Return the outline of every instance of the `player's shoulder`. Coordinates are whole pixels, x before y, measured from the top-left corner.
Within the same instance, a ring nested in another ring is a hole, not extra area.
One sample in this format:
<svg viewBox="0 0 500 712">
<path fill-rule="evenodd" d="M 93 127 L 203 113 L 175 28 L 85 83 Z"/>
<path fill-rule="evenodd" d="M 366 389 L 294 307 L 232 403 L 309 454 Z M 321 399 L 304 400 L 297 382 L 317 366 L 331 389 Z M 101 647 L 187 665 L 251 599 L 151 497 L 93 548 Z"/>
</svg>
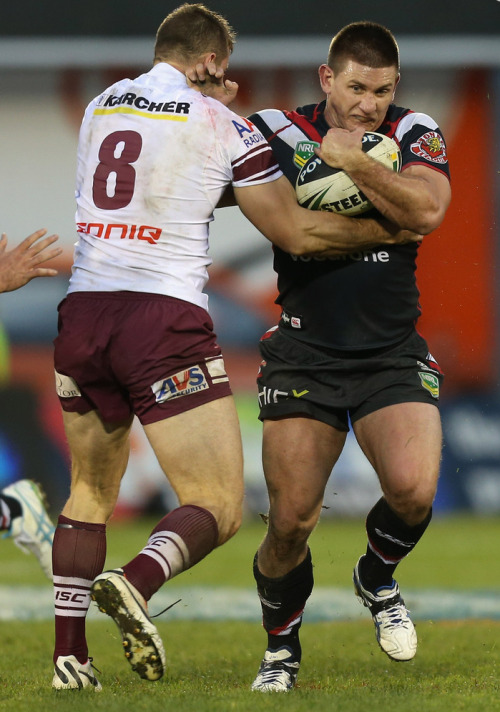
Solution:
<svg viewBox="0 0 500 712">
<path fill-rule="evenodd" d="M 285 112 L 277 109 L 264 109 L 250 115 L 248 119 L 253 123 L 260 128 L 266 127 L 271 131 L 275 131 L 282 127 L 287 121 Z"/>
<path fill-rule="evenodd" d="M 443 134 L 436 121 L 426 113 L 394 106 L 389 115 L 393 118 L 389 130 L 383 132 L 396 140 L 401 149 L 403 160 L 403 166 L 418 163 L 440 170 L 449 176 L 449 170 L 446 143 Z"/>
<path fill-rule="evenodd" d="M 118 103 L 120 99 L 126 95 L 130 88 L 131 84 L 134 80 L 127 78 L 122 78 L 109 86 L 91 100 L 87 107 L 87 113 L 97 107 L 101 107 L 114 105 Z"/>
<path fill-rule="evenodd" d="M 407 108 L 397 106 L 392 103 L 389 108 L 385 119 L 382 132 L 402 138 L 406 134 L 415 130 L 439 130 L 437 122 L 431 116 L 426 113 Z"/>
</svg>

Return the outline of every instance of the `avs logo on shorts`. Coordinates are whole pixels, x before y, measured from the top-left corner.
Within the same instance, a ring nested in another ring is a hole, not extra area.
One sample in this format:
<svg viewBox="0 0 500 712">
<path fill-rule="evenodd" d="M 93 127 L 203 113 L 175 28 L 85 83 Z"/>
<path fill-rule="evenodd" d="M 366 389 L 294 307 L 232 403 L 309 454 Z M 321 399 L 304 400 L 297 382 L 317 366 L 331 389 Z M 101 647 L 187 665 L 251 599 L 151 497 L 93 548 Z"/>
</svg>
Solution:
<svg viewBox="0 0 500 712">
<path fill-rule="evenodd" d="M 200 367 L 197 365 L 169 376 L 153 384 L 151 388 L 154 394 L 157 403 L 162 403 L 168 400 L 192 394 L 210 387 L 203 372 Z"/>
</svg>

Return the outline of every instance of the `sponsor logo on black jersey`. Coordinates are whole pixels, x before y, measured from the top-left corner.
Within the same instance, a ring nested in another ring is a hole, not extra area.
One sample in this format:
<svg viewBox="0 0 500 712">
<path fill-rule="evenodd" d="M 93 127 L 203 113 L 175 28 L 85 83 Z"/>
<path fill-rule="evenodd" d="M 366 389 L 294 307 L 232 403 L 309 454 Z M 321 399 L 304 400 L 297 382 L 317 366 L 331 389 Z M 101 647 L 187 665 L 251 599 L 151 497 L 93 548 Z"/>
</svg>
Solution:
<svg viewBox="0 0 500 712">
<path fill-rule="evenodd" d="M 330 261 L 348 261 L 359 262 L 382 263 L 388 263 L 390 260 L 390 253 L 384 249 L 370 249 L 362 251 L 357 251 L 352 253 L 339 255 L 328 256 L 316 255 L 318 256 L 302 255 L 299 256 L 291 254 L 288 256 L 295 262 L 299 261 L 304 263 Z"/>
</svg>

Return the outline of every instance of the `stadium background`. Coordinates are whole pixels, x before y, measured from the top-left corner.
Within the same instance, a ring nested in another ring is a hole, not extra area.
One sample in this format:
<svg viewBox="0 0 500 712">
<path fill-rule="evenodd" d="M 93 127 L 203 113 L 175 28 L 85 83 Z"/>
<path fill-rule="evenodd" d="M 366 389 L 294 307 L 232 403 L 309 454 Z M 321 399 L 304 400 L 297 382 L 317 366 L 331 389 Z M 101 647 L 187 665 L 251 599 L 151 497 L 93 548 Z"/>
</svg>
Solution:
<svg viewBox="0 0 500 712">
<path fill-rule="evenodd" d="M 400 42 L 403 75 L 396 102 L 430 113 L 442 127 L 448 142 L 454 199 L 442 227 L 424 241 L 419 259 L 418 280 L 423 311 L 420 328 L 447 375 L 442 401 L 445 444 L 436 510 L 441 513 L 466 509 L 482 514 L 500 513 L 499 291 L 497 285 L 500 193 L 500 1 L 488 0 L 458 8 L 451 0 L 407 4 L 356 2 L 341 6 L 317 0 L 306 8 L 298 1 L 245 4 L 219 0 L 206 4 L 226 15 L 240 34 L 228 74 L 241 85 L 234 110 L 244 115 L 265 107 L 288 108 L 322 99 L 315 69 L 324 61 L 331 36 L 345 23 L 366 18 L 389 25 Z M 140 4 L 87 1 L 83 15 L 81 5 L 49 0 L 44 4 L 32 1 L 18 5 L 4 3 L 0 11 L 0 124 L 1 131 L 0 228 L 15 243 L 41 225 L 59 234 L 65 253 L 59 262 L 60 276 L 52 280 L 37 280 L 18 292 L 0 296 L 0 319 L 4 328 L 0 406 L 0 487 L 23 475 L 43 482 L 55 512 L 60 508 L 69 488 L 68 461 L 52 373 L 52 342 L 56 327 L 56 306 L 65 293 L 74 240 L 73 197 L 77 131 L 86 102 L 116 78 L 146 72 L 151 63 L 154 28 L 177 3 L 148 0 Z M 261 427 L 256 417 L 254 378 L 259 361 L 256 344 L 261 333 L 277 319 L 271 247 L 234 208 L 217 212 L 211 231 L 210 308 L 236 394 L 243 431 L 248 514 L 264 510 L 266 503 L 260 460 Z M 363 515 L 379 494 L 376 477 L 351 437 L 329 485 L 325 501 L 329 514 Z M 174 502 L 141 431 L 136 427 L 131 458 L 120 497 L 119 514 L 126 516 Z"/>
</svg>

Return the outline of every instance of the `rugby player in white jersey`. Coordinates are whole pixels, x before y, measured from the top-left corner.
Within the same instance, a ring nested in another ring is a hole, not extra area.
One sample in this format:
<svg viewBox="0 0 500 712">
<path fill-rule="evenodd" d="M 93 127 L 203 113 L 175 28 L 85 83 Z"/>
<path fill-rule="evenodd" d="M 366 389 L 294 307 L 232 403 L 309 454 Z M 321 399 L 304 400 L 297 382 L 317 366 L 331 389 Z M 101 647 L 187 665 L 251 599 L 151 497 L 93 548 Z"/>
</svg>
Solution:
<svg viewBox="0 0 500 712">
<path fill-rule="evenodd" d="M 55 342 L 56 380 L 72 462 L 71 493 L 58 521 L 53 550 L 55 601 L 54 689 L 101 688 L 89 659 L 84 622 L 91 597 L 119 626 L 127 659 L 142 679 L 157 680 L 163 675 L 166 660 L 162 642 L 147 613 L 147 602 L 164 582 L 192 566 L 232 536 L 239 528 L 243 493 L 242 454 L 239 425 L 224 363 L 207 309 L 208 226 L 226 186 L 232 184 L 239 207 L 265 236 L 283 249 L 296 254 L 345 251 L 353 246 L 413 239 L 410 233 L 393 233 L 377 221 L 357 221 L 346 248 L 344 217 L 306 211 L 297 205 L 293 190 L 278 168 L 267 142 L 251 123 L 230 111 L 226 106 L 189 86 L 184 73 L 197 64 L 219 68 L 215 78 L 231 96 L 234 87 L 223 78 L 235 38 L 226 20 L 198 4 L 184 4 L 164 19 L 157 33 L 153 69 L 135 79 L 118 81 L 90 103 L 85 113 L 79 139 L 76 195 L 78 239 L 67 298 L 59 305 L 59 332 Z M 129 436 L 134 414 L 139 419 L 163 469 L 177 495 L 180 505 L 160 520 L 138 556 L 118 570 L 102 573 L 106 554 L 106 523 L 113 512 L 129 453 Z"/>
</svg>

